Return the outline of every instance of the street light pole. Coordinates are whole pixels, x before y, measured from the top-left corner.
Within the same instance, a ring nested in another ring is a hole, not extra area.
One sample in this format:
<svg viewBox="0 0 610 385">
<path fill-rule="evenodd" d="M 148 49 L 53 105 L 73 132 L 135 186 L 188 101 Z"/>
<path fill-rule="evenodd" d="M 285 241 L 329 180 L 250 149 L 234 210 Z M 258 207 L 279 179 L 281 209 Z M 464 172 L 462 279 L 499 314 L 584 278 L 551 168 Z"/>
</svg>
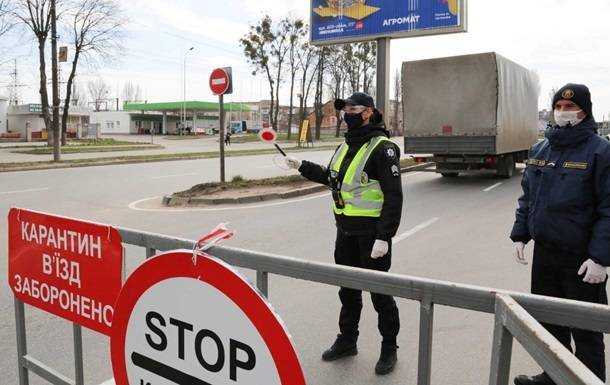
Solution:
<svg viewBox="0 0 610 385">
<path fill-rule="evenodd" d="M 186 62 L 187 54 L 192 51 L 195 47 L 191 47 L 185 52 L 184 56 L 183 67 L 183 93 L 182 114 L 182 126 L 181 135 L 184 130 L 186 125 L 186 110 L 185 106 L 186 100 Z"/>
</svg>

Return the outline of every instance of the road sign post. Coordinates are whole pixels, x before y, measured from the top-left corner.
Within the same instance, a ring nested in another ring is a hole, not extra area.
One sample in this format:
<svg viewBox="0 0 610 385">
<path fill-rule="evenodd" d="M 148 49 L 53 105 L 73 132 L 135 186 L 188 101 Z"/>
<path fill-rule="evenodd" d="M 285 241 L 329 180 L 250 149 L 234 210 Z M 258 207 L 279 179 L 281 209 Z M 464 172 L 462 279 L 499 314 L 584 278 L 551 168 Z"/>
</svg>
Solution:
<svg viewBox="0 0 610 385">
<path fill-rule="evenodd" d="M 118 385 L 162 384 L 169 383 L 200 385 L 221 384 L 255 385 L 305 385 L 304 376 L 295 350 L 281 321 L 261 295 L 231 267 L 218 259 L 205 255 L 193 255 L 193 250 L 178 250 L 155 256 L 138 267 L 127 280 L 116 304 L 117 310 L 111 338 L 111 355 L 115 380 Z"/>
<path fill-rule="evenodd" d="M 220 157 L 220 179 L 221 183 L 225 183 L 225 141 L 225 131 L 224 94 L 232 94 L 232 72 L 231 67 L 227 67 L 223 68 L 218 68 L 212 71 L 209 81 L 211 90 L 213 93 L 219 97 L 219 135 Z"/>
<path fill-rule="evenodd" d="M 226 135 L 225 130 L 224 100 L 224 95 L 220 93 L 219 98 L 219 135 L 220 141 L 219 139 L 220 145 L 220 177 L 221 183 L 225 183 L 226 179 L 225 172 L 225 139 Z"/>
</svg>

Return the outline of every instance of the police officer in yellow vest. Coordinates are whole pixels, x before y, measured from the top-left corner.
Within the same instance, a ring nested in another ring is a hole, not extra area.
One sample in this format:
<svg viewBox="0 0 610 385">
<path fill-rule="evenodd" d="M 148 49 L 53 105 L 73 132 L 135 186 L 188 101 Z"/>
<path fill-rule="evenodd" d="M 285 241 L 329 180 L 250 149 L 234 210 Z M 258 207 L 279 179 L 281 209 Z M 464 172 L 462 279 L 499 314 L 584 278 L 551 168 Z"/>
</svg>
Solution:
<svg viewBox="0 0 610 385">
<path fill-rule="evenodd" d="M 375 109 L 373 100 L 369 95 L 357 92 L 347 99 L 335 100 L 335 108 L 340 111 L 348 128 L 344 143 L 339 146 L 327 168 L 310 162 L 288 157 L 287 162 L 290 167 L 297 169 L 306 179 L 329 186 L 332 191 L 333 205 L 337 229 L 334 257 L 337 264 L 388 272 L 391 264 L 391 243 L 400 223 L 403 199 L 398 146 L 390 140 L 380 112 Z M 332 361 L 357 354 L 358 325 L 362 307 L 361 291 L 341 287 L 339 294 L 342 305 L 339 320 L 340 333 L 334 343 L 321 357 L 326 361 Z M 395 301 L 391 296 L 371 293 L 372 302 L 378 315 L 378 327 L 382 337 L 381 354 L 375 368 L 376 373 L 382 375 L 392 372 L 396 363 L 396 338 L 399 331 L 399 315 Z"/>
</svg>

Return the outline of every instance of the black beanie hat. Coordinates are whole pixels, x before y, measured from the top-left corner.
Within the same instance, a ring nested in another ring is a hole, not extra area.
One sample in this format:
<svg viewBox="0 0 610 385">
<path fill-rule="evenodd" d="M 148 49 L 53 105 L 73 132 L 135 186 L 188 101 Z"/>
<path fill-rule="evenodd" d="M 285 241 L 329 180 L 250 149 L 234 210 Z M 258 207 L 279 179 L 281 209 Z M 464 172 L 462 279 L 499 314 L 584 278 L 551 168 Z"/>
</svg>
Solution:
<svg viewBox="0 0 610 385">
<path fill-rule="evenodd" d="M 591 95 L 589 90 L 587 86 L 580 84 L 575 84 L 569 83 L 557 91 L 553 98 L 552 107 L 553 111 L 558 100 L 568 100 L 573 102 L 579 106 L 587 115 L 588 117 L 592 117 L 592 106 Z"/>
</svg>

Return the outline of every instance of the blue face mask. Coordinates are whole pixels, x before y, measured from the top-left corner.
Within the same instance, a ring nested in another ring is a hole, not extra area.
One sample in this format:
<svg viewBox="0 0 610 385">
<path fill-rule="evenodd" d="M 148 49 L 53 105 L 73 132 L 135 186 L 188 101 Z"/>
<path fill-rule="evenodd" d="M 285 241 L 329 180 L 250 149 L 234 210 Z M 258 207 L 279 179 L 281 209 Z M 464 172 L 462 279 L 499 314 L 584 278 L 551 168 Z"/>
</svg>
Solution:
<svg viewBox="0 0 610 385">
<path fill-rule="evenodd" d="M 357 114 L 345 114 L 344 116 L 344 120 L 348 128 L 348 130 L 356 129 L 362 126 L 362 125 L 364 121 L 362 116 L 362 112 Z"/>
</svg>

